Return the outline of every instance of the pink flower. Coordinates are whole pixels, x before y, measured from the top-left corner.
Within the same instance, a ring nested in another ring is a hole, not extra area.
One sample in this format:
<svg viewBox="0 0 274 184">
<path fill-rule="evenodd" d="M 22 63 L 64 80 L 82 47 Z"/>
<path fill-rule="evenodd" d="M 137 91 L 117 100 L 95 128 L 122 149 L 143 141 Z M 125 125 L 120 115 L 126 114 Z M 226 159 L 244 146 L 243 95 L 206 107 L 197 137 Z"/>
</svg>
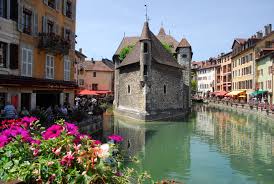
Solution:
<svg viewBox="0 0 274 184">
<path fill-rule="evenodd" d="M 94 142 L 94 145 L 98 145 L 102 144 L 101 141 L 97 140 L 94 140 L 93 144 Z"/>
<path fill-rule="evenodd" d="M 33 154 L 35 157 L 39 154 L 40 150 L 36 149 L 34 149 Z"/>
<path fill-rule="evenodd" d="M 82 139 L 91 139 L 91 136 L 84 134 L 78 134 L 74 140 L 75 145 L 76 144 L 79 144 L 80 143 Z"/>
<path fill-rule="evenodd" d="M 58 137 L 58 135 L 59 137 L 62 131 L 63 131 L 63 127 L 59 125 L 53 125 L 47 129 L 43 134 L 44 135 L 42 135 L 45 140 L 46 140 Z"/>
<path fill-rule="evenodd" d="M 66 122 L 65 125 L 66 129 L 68 133 L 68 135 L 72 135 L 77 136 L 79 134 L 78 127 L 76 125 L 69 123 Z"/>
<path fill-rule="evenodd" d="M 118 143 L 123 141 L 123 138 L 121 136 L 117 135 L 112 135 L 107 137 L 110 138 L 108 139 L 115 141 L 113 142 L 117 142 Z"/>
<path fill-rule="evenodd" d="M 75 152 L 78 152 L 80 150 L 81 144 L 75 145 L 77 144 L 74 144 L 74 148 Z"/>
<path fill-rule="evenodd" d="M 24 123 L 28 123 L 26 124 L 30 125 L 34 122 L 38 120 L 36 117 L 26 117 L 28 116 L 24 117 L 20 120 Z"/>
<path fill-rule="evenodd" d="M 5 145 L 9 143 L 9 140 L 7 136 L 5 135 L 0 135 L 0 148 L 4 147 Z"/>
<path fill-rule="evenodd" d="M 67 165 L 65 166 L 70 167 L 72 164 L 73 159 L 74 161 L 74 156 L 73 155 L 75 154 L 70 151 L 66 153 L 68 154 L 64 156 L 61 161 L 61 165 Z"/>
<path fill-rule="evenodd" d="M 55 155 L 59 156 L 61 152 L 62 147 L 58 147 L 60 148 L 53 148 L 52 151 Z"/>
</svg>

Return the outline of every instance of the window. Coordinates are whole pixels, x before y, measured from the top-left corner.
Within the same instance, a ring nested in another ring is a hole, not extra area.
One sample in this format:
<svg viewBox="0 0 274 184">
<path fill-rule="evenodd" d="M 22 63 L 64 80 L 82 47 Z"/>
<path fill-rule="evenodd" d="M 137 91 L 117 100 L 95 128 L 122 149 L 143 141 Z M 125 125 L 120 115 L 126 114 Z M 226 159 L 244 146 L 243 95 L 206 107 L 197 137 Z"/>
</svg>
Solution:
<svg viewBox="0 0 274 184">
<path fill-rule="evenodd" d="M 54 79 L 54 56 L 48 55 L 46 57 L 46 78 L 49 79 Z"/>
<path fill-rule="evenodd" d="M 25 8 L 23 10 L 23 32 L 27 34 L 31 34 L 31 28 L 32 16 L 32 12 L 29 10 Z"/>
<path fill-rule="evenodd" d="M 7 0 L 0 0 L 0 17 L 7 18 Z"/>
<path fill-rule="evenodd" d="M 22 51 L 22 70 L 21 72 L 22 76 L 27 76 L 31 77 L 32 75 L 32 71 L 33 55 L 33 51 L 31 49 L 23 48 Z"/>
<path fill-rule="evenodd" d="M 144 53 L 148 53 L 148 44 L 146 43 L 144 43 Z"/>
<path fill-rule="evenodd" d="M 143 73 L 144 71 L 143 75 L 146 76 L 148 75 L 147 66 L 148 65 L 144 65 L 144 69 Z"/>
<path fill-rule="evenodd" d="M 98 90 L 98 84 L 92 84 L 92 90 Z"/>
<path fill-rule="evenodd" d="M 0 43 L 0 67 L 6 68 L 7 66 L 7 43 L 1 42 Z"/>
<path fill-rule="evenodd" d="M 166 94 L 167 90 L 166 89 L 166 85 L 164 85 L 164 94 Z"/>
<path fill-rule="evenodd" d="M 70 40 L 71 32 L 69 29 L 65 29 L 64 38 L 69 41 Z"/>
<path fill-rule="evenodd" d="M 55 9 L 55 0 L 48 0 L 48 6 L 54 9 Z"/>
<path fill-rule="evenodd" d="M 65 58 L 64 61 L 64 80 L 66 81 L 70 81 L 70 75 L 71 67 L 71 63 L 69 59 Z"/>
<path fill-rule="evenodd" d="M 54 22 L 53 22 L 49 20 L 47 22 L 47 29 L 48 33 L 53 33 L 54 32 L 54 28 L 53 30 L 54 26 Z"/>
<path fill-rule="evenodd" d="M 72 18 L 72 2 L 68 0 L 64 6 L 65 6 L 65 15 L 70 18 Z"/>
<path fill-rule="evenodd" d="M 187 58 L 187 55 L 186 54 L 182 54 L 181 57 L 183 58 Z"/>
<path fill-rule="evenodd" d="M 97 76 L 95 71 L 94 73 L 93 71 L 93 77 L 96 77 Z"/>
<path fill-rule="evenodd" d="M 84 85 L 84 80 L 83 79 L 79 79 L 79 85 L 82 86 Z"/>
<path fill-rule="evenodd" d="M 129 84 L 128 87 L 128 94 L 131 94 L 131 89 Z"/>
</svg>

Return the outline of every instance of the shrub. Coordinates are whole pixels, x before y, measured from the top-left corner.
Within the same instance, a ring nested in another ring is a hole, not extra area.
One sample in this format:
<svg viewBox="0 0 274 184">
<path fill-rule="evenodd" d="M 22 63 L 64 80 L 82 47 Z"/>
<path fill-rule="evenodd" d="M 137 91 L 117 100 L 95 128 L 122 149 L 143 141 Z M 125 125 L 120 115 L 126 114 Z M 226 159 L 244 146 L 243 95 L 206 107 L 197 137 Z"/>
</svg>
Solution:
<svg viewBox="0 0 274 184">
<path fill-rule="evenodd" d="M 124 139 L 117 135 L 109 136 L 109 143 L 103 144 L 87 135 L 80 134 L 76 125 L 68 123 L 63 120 L 56 121 L 55 124 L 46 129 L 42 128 L 37 118 L 29 117 L 25 117 L 21 119 L 4 121 L 1 123 L 0 144 L 0 180 L 5 182 L 17 180 L 29 183 L 117 183 L 130 183 L 134 172 L 130 168 L 122 169 L 121 164 L 123 160 L 119 153 L 118 143 Z"/>
<path fill-rule="evenodd" d="M 172 54 L 172 46 L 166 43 L 161 42 L 163 43 L 162 44 L 166 51 Z"/>
<path fill-rule="evenodd" d="M 128 46 L 123 48 L 119 54 L 119 58 L 122 62 L 125 58 L 131 51 L 134 47 L 134 45 L 130 45 Z"/>
</svg>

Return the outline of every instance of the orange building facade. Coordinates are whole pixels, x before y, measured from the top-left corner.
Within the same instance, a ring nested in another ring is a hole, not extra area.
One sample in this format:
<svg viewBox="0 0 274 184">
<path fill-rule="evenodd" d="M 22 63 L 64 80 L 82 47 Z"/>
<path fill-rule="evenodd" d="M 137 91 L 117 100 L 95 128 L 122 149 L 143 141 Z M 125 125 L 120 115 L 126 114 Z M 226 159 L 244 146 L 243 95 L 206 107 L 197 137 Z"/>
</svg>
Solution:
<svg viewBox="0 0 274 184">
<path fill-rule="evenodd" d="M 50 105 L 61 105 L 66 102 L 72 104 L 74 99 L 74 91 L 77 86 L 74 80 L 74 75 L 73 66 L 75 58 L 75 40 L 76 6 L 76 0 L 19 0 L 14 2 L 17 14 L 12 22 L 17 26 L 11 31 L 18 33 L 18 43 L 13 47 L 7 55 L 7 62 L 11 65 L 6 65 L 5 69 L 11 71 L 4 73 L 0 71 L 0 93 L 5 101 L 11 101 L 19 111 L 23 106 L 30 110 L 34 109 L 38 106 L 46 107 Z M 11 9 L 9 4 L 7 10 Z"/>
</svg>

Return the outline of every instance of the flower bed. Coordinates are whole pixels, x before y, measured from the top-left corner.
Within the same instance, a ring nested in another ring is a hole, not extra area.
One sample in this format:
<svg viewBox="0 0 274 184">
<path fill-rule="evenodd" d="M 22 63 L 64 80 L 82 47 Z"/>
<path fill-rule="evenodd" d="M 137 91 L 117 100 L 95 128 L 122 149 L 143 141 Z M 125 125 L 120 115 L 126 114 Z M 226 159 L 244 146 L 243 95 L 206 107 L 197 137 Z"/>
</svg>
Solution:
<svg viewBox="0 0 274 184">
<path fill-rule="evenodd" d="M 117 135 L 109 136 L 109 142 L 104 144 L 97 140 L 93 140 L 89 135 L 80 134 L 76 125 L 60 120 L 47 129 L 40 126 L 38 118 L 30 117 L 25 117 L 21 119 L 4 121 L 1 123 L 0 144 L 0 181 L 12 181 L 16 180 L 23 181 L 27 183 L 112 183 L 130 183 L 133 175 L 133 170 L 126 168 L 121 168 L 122 158 L 119 154 L 118 144 L 124 139 Z"/>
</svg>

